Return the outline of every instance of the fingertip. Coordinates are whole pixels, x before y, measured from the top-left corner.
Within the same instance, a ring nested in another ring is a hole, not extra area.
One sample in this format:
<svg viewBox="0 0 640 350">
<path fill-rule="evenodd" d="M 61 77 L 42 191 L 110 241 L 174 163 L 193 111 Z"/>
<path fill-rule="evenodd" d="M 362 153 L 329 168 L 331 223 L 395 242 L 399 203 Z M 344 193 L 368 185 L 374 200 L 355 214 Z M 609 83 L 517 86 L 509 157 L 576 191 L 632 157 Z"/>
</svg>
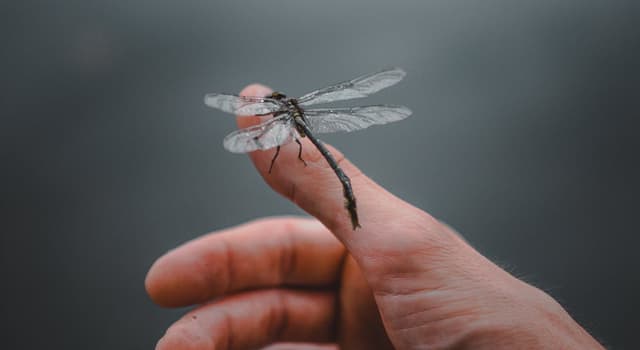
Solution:
<svg viewBox="0 0 640 350">
<path fill-rule="evenodd" d="M 161 270 L 158 265 L 162 257 L 153 263 L 146 275 L 144 283 L 145 289 L 149 297 L 151 298 L 153 302 L 159 305 L 164 305 L 163 299 L 159 291 L 161 291 L 161 287 L 159 283 L 161 280 Z"/>
<path fill-rule="evenodd" d="M 255 83 L 247 86 L 240 91 L 240 96 L 247 96 L 264 97 L 268 96 L 272 93 L 272 89 L 262 84 Z M 242 116 L 237 118 L 237 124 L 240 129 L 248 127 L 262 122 L 264 117 L 256 116 Z"/>
<path fill-rule="evenodd" d="M 207 349 L 211 349 L 214 345 L 211 338 L 202 327 L 187 323 L 185 321 L 181 320 L 170 327 L 162 338 L 157 343 L 155 349 L 160 350 L 190 349 L 192 350 Z"/>
<path fill-rule="evenodd" d="M 162 307 L 177 307 L 184 306 L 187 299 L 194 298 L 193 293 L 193 287 L 198 285 L 199 280 L 192 277 L 182 271 L 181 268 L 184 264 L 180 259 L 176 259 L 171 256 L 176 254 L 168 253 L 156 260 L 147 273 L 145 280 L 145 288 L 147 293 L 153 302 Z"/>
</svg>

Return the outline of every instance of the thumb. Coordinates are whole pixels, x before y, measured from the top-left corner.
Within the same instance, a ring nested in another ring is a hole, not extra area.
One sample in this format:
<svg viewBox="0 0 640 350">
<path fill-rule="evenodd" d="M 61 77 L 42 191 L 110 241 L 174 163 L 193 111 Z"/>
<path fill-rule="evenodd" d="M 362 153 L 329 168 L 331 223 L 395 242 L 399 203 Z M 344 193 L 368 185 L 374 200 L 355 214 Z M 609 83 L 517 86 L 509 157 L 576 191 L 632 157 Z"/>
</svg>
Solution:
<svg viewBox="0 0 640 350">
<path fill-rule="evenodd" d="M 257 151 L 250 153 L 250 158 L 266 182 L 276 191 L 292 201 L 324 224 L 345 246 L 358 265 L 374 296 L 388 336 L 398 348 L 409 348 L 421 343 L 425 335 L 457 339 L 456 329 L 441 329 L 440 324 L 448 324 L 446 320 L 453 318 L 462 324 L 468 317 L 456 318 L 461 315 L 472 315 L 471 310 L 476 310 L 476 293 L 480 293 L 486 280 L 496 280 L 510 284 L 510 276 L 485 259 L 463 241 L 459 236 L 428 214 L 394 196 L 370 179 L 333 147 L 326 145 L 350 180 L 357 202 L 357 208 L 361 228 L 354 230 L 343 200 L 342 187 L 333 170 L 315 147 L 305 137 L 302 141 L 302 158 L 306 160 L 307 167 L 298 158 L 298 146 L 294 143 L 283 145 L 271 173 L 269 169 L 275 150 Z M 264 96 L 270 92 L 264 86 L 252 85 L 243 90 L 241 94 Z M 255 117 L 238 117 L 240 127 L 247 127 L 258 121 Z M 434 331 L 425 333 L 426 326 Z"/>
<path fill-rule="evenodd" d="M 302 155 L 306 165 L 298 159 L 298 145 L 294 142 L 282 146 L 271 173 L 269 169 L 276 150 L 257 151 L 250 153 L 250 158 L 264 179 L 274 190 L 292 201 L 304 210 L 318 219 L 342 241 L 367 274 L 367 267 L 372 263 L 375 267 L 384 257 L 384 269 L 393 266 L 393 257 L 397 257 L 402 264 L 402 269 L 407 269 L 405 258 L 418 248 L 423 256 L 425 252 L 438 252 L 435 248 L 460 243 L 460 239 L 431 216 L 396 197 L 370 179 L 333 147 L 326 145 L 339 165 L 350 179 L 357 202 L 357 210 L 361 228 L 354 230 L 348 212 L 345 208 L 342 185 L 334 172 L 322 155 L 307 138 L 302 138 Z M 265 96 L 271 93 L 270 88 L 255 84 L 247 87 L 240 94 L 246 96 Z M 238 125 L 243 128 L 256 124 L 263 119 L 256 117 L 238 117 Z"/>
</svg>

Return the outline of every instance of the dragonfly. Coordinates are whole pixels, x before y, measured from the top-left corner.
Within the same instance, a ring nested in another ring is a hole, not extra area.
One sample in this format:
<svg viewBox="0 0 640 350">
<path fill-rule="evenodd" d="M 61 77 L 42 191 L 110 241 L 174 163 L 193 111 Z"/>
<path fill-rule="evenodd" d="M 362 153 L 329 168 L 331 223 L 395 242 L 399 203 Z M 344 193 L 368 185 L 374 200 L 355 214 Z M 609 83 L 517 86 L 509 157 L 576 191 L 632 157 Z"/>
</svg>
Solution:
<svg viewBox="0 0 640 350">
<path fill-rule="evenodd" d="M 241 96 L 232 94 L 210 93 L 205 96 L 205 104 L 213 108 L 240 116 L 263 116 L 272 115 L 273 117 L 259 124 L 232 132 L 224 138 L 223 145 L 229 152 L 242 153 L 277 148 L 267 172 L 271 173 L 282 146 L 295 141 L 298 146 L 298 159 L 306 166 L 302 153 L 301 138 L 308 138 L 326 160 L 342 184 L 345 206 L 350 218 L 353 231 L 360 227 L 355 197 L 350 180 L 322 141 L 317 138 L 316 134 L 339 132 L 349 132 L 364 129 L 370 126 L 384 124 L 401 120 L 411 115 L 411 110 L 403 106 L 385 104 L 342 108 L 306 108 L 309 106 L 339 101 L 366 97 L 372 94 L 397 83 L 405 77 L 406 72 L 399 68 L 390 68 L 316 90 L 297 98 L 290 98 L 280 92 L 274 92 L 267 96 Z"/>
</svg>

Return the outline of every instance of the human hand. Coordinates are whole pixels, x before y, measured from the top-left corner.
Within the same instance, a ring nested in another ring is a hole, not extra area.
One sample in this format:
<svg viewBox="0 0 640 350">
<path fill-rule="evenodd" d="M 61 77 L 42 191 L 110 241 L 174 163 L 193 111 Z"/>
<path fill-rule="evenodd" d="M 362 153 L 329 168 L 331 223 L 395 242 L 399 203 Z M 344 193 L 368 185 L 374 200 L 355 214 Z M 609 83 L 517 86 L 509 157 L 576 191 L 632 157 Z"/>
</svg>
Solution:
<svg viewBox="0 0 640 350">
<path fill-rule="evenodd" d="M 587 333 L 547 294 L 515 278 L 479 254 L 453 231 L 426 213 L 397 198 L 369 179 L 334 149 L 330 149 L 351 180 L 358 202 L 358 211 L 362 228 L 354 231 L 343 205 L 342 188 L 323 158 L 307 140 L 303 140 L 303 157 L 309 166 L 299 164 L 296 145 L 283 147 L 271 174 L 267 173 L 274 150 L 253 152 L 249 155 L 258 170 L 271 187 L 318 219 L 284 218 L 263 219 L 194 240 L 166 254 L 151 267 L 145 283 L 149 296 L 160 305 L 170 307 L 200 305 L 170 327 L 156 349 L 248 349 L 286 342 L 325 344 L 345 349 L 424 348 L 490 349 L 513 348 L 585 349 L 602 347 Z M 243 90 L 244 95 L 266 96 L 271 91 L 257 84 Z M 241 128 L 257 123 L 258 117 L 238 118 Z"/>
</svg>

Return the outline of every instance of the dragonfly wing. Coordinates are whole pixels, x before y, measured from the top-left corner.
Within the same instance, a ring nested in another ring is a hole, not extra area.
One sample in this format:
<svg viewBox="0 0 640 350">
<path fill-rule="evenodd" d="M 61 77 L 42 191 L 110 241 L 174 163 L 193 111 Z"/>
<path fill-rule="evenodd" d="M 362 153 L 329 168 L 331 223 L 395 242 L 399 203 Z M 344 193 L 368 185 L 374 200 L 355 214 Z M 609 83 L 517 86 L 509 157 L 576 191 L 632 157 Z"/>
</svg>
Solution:
<svg viewBox="0 0 640 350">
<path fill-rule="evenodd" d="M 297 99 L 299 104 L 303 106 L 364 97 L 365 97 L 378 91 L 393 85 L 402 80 L 406 73 L 405 71 L 399 68 L 393 68 L 378 72 L 361 76 L 357 78 L 314 91 Z"/>
<path fill-rule="evenodd" d="M 285 105 L 278 100 L 266 97 L 240 96 L 229 94 L 224 94 L 212 93 L 206 95 L 204 100 L 206 105 L 232 114 L 249 116 L 254 115 L 266 115 L 281 110 L 286 107 Z"/>
<path fill-rule="evenodd" d="M 404 106 L 382 105 L 375 105 L 371 106 L 367 106 L 348 108 L 322 108 L 305 110 L 304 114 L 308 125 L 311 131 L 316 133 L 349 132 L 366 128 L 372 125 L 384 124 L 401 120 L 412 114 L 411 110 Z"/>
<path fill-rule="evenodd" d="M 223 143 L 224 147 L 229 151 L 235 153 L 242 153 L 251 152 L 257 150 L 266 150 L 292 141 L 294 130 L 291 117 L 287 114 L 284 114 L 257 125 L 235 131 L 225 137 Z"/>
</svg>

